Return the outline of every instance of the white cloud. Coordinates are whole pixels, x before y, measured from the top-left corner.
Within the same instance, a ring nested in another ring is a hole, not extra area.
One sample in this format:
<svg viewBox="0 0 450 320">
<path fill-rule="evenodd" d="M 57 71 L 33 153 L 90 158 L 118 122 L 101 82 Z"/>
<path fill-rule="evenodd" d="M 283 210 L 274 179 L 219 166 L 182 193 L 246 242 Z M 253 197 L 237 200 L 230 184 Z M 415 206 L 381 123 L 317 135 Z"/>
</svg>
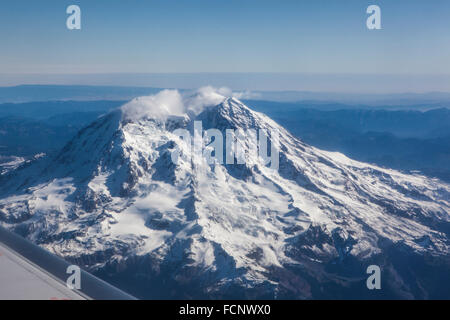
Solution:
<svg viewBox="0 0 450 320">
<path fill-rule="evenodd" d="M 164 90 L 155 95 L 139 97 L 132 100 L 121 107 L 124 118 L 134 120 L 146 117 L 155 118 L 162 118 L 171 115 L 180 115 L 184 113 L 184 106 L 182 97 L 177 90 Z"/>
<path fill-rule="evenodd" d="M 187 93 L 185 96 L 185 102 L 186 112 L 189 111 L 193 112 L 197 114 L 204 110 L 205 107 L 218 105 L 227 97 L 232 97 L 232 92 L 227 88 L 216 88 L 209 86 L 198 89 L 195 93 Z"/>
<path fill-rule="evenodd" d="M 229 89 L 224 87 L 216 88 L 210 86 L 206 86 L 195 91 L 182 94 L 177 90 L 163 90 L 155 95 L 139 97 L 132 100 L 121 107 L 122 112 L 125 119 L 135 120 L 146 117 L 153 118 L 166 118 L 172 115 L 182 115 L 191 112 L 198 114 L 207 107 L 214 106 L 219 104 L 228 97 L 234 97 L 238 98 L 246 95 L 242 93 L 234 93 Z"/>
</svg>

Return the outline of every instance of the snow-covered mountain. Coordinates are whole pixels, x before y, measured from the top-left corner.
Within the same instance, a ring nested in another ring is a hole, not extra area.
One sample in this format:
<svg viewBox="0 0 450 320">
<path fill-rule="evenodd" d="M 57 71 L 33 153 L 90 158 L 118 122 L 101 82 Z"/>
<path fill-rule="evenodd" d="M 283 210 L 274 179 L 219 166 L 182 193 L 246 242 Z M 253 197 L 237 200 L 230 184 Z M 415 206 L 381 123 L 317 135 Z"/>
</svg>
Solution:
<svg viewBox="0 0 450 320">
<path fill-rule="evenodd" d="M 162 92 L 156 96 L 136 99 L 120 109 L 101 117 L 83 130 L 54 157 L 29 162 L 0 176 L 0 223 L 51 251 L 92 271 L 140 297 L 155 298 L 412 298 L 450 298 L 450 184 L 418 175 L 409 175 L 352 160 L 339 153 L 322 151 L 304 143 L 264 115 L 253 111 L 235 98 L 201 94 L 183 98 L 177 92 Z M 242 165 L 195 163 L 182 160 L 175 165 L 170 155 L 176 146 L 187 146 L 173 131 L 182 127 L 191 130 L 194 120 L 201 121 L 204 129 L 252 129 L 277 130 L 279 134 L 279 170 L 274 170 L 255 160 Z M 380 265 L 382 272 L 382 291 L 369 291 L 366 286 L 366 268 L 372 264 Z"/>
</svg>

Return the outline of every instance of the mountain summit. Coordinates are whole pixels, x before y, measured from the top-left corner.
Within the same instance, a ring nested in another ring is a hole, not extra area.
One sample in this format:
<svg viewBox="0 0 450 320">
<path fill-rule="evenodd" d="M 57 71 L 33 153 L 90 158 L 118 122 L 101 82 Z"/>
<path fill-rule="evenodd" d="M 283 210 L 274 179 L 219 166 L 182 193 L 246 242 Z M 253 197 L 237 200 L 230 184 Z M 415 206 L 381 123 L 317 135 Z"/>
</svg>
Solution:
<svg viewBox="0 0 450 320">
<path fill-rule="evenodd" d="M 202 93 L 186 98 L 168 90 L 155 96 L 134 100 L 120 109 L 103 116 L 81 131 L 55 156 L 28 163 L 0 177 L 0 223 L 51 251 L 113 282 L 138 297 L 153 298 L 392 298 L 450 298 L 448 290 L 442 287 L 442 281 L 450 283 L 449 239 L 450 185 L 418 175 L 409 175 L 352 160 L 339 153 L 322 151 L 304 143 L 266 116 L 253 111 L 235 98 Z M 256 161 L 239 164 L 172 162 L 171 155 L 176 146 L 185 143 L 173 132 L 177 129 L 192 130 L 194 121 L 201 121 L 205 130 L 213 128 L 223 132 L 228 129 L 276 130 L 279 134 L 279 167 L 275 170 Z M 382 290 L 374 292 L 366 288 L 367 267 L 376 264 L 382 269 Z"/>
</svg>

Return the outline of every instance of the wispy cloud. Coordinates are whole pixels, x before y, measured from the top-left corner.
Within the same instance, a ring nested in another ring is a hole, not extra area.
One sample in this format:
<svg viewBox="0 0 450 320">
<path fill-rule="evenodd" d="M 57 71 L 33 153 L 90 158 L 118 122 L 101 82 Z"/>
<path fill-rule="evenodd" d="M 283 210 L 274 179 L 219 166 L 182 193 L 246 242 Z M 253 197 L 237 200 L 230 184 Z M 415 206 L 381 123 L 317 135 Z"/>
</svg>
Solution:
<svg viewBox="0 0 450 320">
<path fill-rule="evenodd" d="M 123 106 L 121 108 L 124 118 L 134 120 L 147 117 L 154 118 L 165 118 L 172 115 L 181 115 L 189 113 L 198 114 L 203 111 L 205 107 L 219 105 L 226 97 L 246 98 L 252 96 L 250 92 L 234 92 L 230 89 L 225 87 L 216 88 L 211 86 L 206 86 L 194 91 L 190 91 L 181 93 L 177 90 L 164 90 L 154 95 L 135 98 Z"/>
</svg>

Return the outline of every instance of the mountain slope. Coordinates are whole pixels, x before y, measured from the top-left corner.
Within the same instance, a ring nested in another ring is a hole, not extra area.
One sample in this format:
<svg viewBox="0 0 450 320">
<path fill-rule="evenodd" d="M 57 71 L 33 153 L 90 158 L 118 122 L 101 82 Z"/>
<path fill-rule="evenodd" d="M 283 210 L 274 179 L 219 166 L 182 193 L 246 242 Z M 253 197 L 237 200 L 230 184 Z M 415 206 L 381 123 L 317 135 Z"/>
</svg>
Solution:
<svg viewBox="0 0 450 320">
<path fill-rule="evenodd" d="M 0 180 L 0 220 L 3 225 L 20 233 L 42 246 L 83 266 L 139 296 L 150 298 L 316 298 L 393 297 L 407 298 L 450 297 L 441 282 L 449 281 L 449 239 L 450 185 L 439 181 L 380 168 L 351 160 L 341 154 L 322 151 L 305 144 L 264 115 L 253 111 L 234 98 L 194 96 L 187 99 L 191 105 L 200 103 L 201 108 L 173 112 L 180 99 L 165 91 L 148 101 L 161 103 L 160 98 L 169 95 L 166 113 L 147 112 L 138 116 L 126 106 L 99 119 L 84 129 L 54 158 L 42 159 L 2 176 Z M 187 144 L 172 132 L 179 127 L 192 130 L 193 120 L 202 121 L 204 129 L 263 129 L 279 131 L 279 170 L 272 170 L 253 157 L 241 165 L 208 164 L 204 161 L 172 163 L 171 154 L 177 144 L 185 151 Z M 371 292 L 365 287 L 366 269 L 370 264 L 379 264 L 383 271 L 383 291 L 378 293 Z M 134 102 L 140 111 L 147 101 Z"/>
</svg>

